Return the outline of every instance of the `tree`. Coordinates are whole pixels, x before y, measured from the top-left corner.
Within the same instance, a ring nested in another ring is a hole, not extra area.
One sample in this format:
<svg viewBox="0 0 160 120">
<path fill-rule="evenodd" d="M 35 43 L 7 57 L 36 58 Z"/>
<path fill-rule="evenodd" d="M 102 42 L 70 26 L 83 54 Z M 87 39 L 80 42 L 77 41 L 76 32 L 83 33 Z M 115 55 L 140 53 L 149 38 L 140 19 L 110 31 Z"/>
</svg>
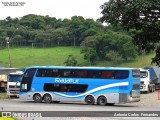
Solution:
<svg viewBox="0 0 160 120">
<path fill-rule="evenodd" d="M 106 52 L 109 47 L 109 46 L 108 42 L 109 44 L 108 39 L 108 34 L 102 34 L 97 37 L 98 42 L 97 49 L 96 47 L 97 54 L 100 59 L 101 60 L 105 60 L 106 56 Z"/>
<path fill-rule="evenodd" d="M 122 57 L 120 56 L 118 52 L 114 51 L 109 51 L 106 53 L 107 59 L 108 60 L 109 60 L 111 64 L 111 66 L 117 66 L 117 64 L 118 64 L 122 61 Z"/>
<path fill-rule="evenodd" d="M 40 29 L 44 27 L 45 23 L 44 17 L 39 15 L 29 14 L 30 15 L 23 16 L 21 20 L 20 19 L 20 24 L 24 26 L 27 26 L 33 29 Z"/>
<path fill-rule="evenodd" d="M 69 27 L 70 33 L 73 39 L 73 45 L 75 46 L 80 44 L 81 42 L 81 34 L 84 32 L 85 28 L 83 22 L 86 20 L 81 16 L 73 16 L 71 19 L 71 21 Z"/>
<path fill-rule="evenodd" d="M 89 65 L 94 65 L 96 60 L 97 55 L 96 50 L 92 48 L 88 48 L 85 52 L 84 55 L 84 59 L 89 60 L 87 61 L 91 64 Z"/>
<path fill-rule="evenodd" d="M 67 59 L 64 63 L 67 65 L 65 66 L 76 66 L 77 65 L 77 61 L 73 55 L 69 55 Z"/>
<path fill-rule="evenodd" d="M 136 52 L 136 48 L 132 42 L 132 38 L 130 36 L 123 33 L 111 32 L 110 33 L 111 37 L 109 49 L 113 51 L 115 51 L 120 55 L 121 55 L 122 58 L 127 61 L 129 58 L 134 58 L 132 59 L 136 58 L 136 57 L 138 53 Z"/>
<path fill-rule="evenodd" d="M 59 28 L 55 29 L 52 33 L 54 35 L 52 35 L 54 39 L 57 43 L 58 46 L 63 45 L 67 45 L 68 43 L 68 33 L 67 29 L 63 27 L 64 28 Z"/>
<path fill-rule="evenodd" d="M 106 23 L 115 25 L 120 24 L 124 29 L 128 31 L 131 29 L 135 29 L 138 31 L 134 34 L 133 38 L 135 39 L 133 41 L 135 45 L 136 45 L 141 49 L 149 52 L 151 50 L 155 50 L 156 54 L 154 58 L 152 59 L 152 63 L 155 63 L 160 66 L 160 48 L 159 44 L 160 38 L 160 4 L 159 0 L 109 0 L 111 1 L 104 3 L 101 7 L 103 16 L 99 19 L 103 22 L 108 22 Z"/>
<path fill-rule="evenodd" d="M 95 61 L 97 57 L 96 47 L 97 45 L 97 41 L 95 36 L 90 36 L 88 37 L 82 42 L 80 46 L 81 46 L 81 53 L 85 54 L 84 55 L 84 59 L 88 60 L 88 61 L 91 65 L 95 64 Z"/>
</svg>

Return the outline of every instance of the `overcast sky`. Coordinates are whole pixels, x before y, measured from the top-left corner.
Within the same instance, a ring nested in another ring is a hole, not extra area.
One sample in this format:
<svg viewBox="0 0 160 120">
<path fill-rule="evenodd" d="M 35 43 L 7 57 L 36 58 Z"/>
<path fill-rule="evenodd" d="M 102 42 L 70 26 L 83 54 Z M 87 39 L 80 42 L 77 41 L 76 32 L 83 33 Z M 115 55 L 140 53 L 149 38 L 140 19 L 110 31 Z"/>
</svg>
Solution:
<svg viewBox="0 0 160 120">
<path fill-rule="evenodd" d="M 0 8 L 0 19 L 4 19 L 9 16 L 12 18 L 18 17 L 19 18 L 25 16 L 23 15 L 32 14 L 42 15 L 44 16 L 48 15 L 51 17 L 56 17 L 57 19 L 62 18 L 62 19 L 66 18 L 70 19 L 71 17 L 76 15 L 78 16 L 82 16 L 85 18 L 92 18 L 95 20 L 100 17 L 102 16 L 100 6 L 108 0 L 0 0 L 1 1 Z M 16 3 L 13 3 L 14 2 Z"/>
</svg>

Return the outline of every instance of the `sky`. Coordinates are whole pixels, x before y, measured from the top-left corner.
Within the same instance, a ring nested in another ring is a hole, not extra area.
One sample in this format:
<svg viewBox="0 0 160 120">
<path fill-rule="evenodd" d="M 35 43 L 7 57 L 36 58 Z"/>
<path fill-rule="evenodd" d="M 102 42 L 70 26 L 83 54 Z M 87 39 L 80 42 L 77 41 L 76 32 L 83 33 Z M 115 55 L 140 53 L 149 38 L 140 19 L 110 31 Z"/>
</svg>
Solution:
<svg viewBox="0 0 160 120">
<path fill-rule="evenodd" d="M 12 18 L 20 18 L 24 16 L 24 15 L 31 14 L 43 15 L 44 16 L 48 15 L 51 17 L 56 17 L 57 19 L 61 18 L 62 19 L 67 18 L 69 19 L 73 16 L 82 16 L 86 19 L 87 18 L 91 18 L 95 20 L 102 16 L 100 6 L 104 4 L 103 3 L 107 2 L 109 0 L 0 0 L 0 18 L 1 20 L 4 19 L 9 16 Z"/>
</svg>

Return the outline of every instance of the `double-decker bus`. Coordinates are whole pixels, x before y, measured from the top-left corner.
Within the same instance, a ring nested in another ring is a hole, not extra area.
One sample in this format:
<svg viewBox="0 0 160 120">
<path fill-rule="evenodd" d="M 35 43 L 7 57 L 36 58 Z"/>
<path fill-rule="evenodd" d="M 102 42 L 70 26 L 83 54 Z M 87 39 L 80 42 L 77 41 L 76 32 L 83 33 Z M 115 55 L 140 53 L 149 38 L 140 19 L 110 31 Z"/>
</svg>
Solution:
<svg viewBox="0 0 160 120">
<path fill-rule="evenodd" d="M 47 66 L 32 66 L 27 68 L 23 76 L 22 81 L 20 87 L 20 100 L 33 100 L 37 103 L 44 102 L 49 103 L 53 102 L 57 103 L 61 101 L 76 102 L 83 102 L 91 105 L 97 103 L 98 105 L 102 105 L 119 103 L 136 102 L 140 101 L 140 70 L 133 68 L 125 68 L 103 67 L 79 67 Z"/>
</svg>

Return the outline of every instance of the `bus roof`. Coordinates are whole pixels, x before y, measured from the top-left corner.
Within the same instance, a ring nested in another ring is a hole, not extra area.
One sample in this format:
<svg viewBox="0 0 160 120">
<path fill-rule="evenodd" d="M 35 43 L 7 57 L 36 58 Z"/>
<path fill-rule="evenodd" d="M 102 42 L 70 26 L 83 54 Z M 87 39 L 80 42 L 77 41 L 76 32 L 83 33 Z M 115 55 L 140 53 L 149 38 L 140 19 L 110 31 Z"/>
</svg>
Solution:
<svg viewBox="0 0 160 120">
<path fill-rule="evenodd" d="M 78 69 L 82 69 L 93 70 L 91 69 L 98 70 L 107 70 L 105 69 L 109 70 L 107 69 L 112 70 L 116 70 L 114 69 L 118 70 L 122 70 L 135 69 L 139 69 L 137 68 L 129 68 L 125 67 L 127 68 L 123 67 L 85 67 L 71 66 L 29 66 L 31 67 L 27 67 L 26 69 L 35 68 L 39 68 L 50 69 L 48 68 L 52 69 L 50 68 L 54 69 L 52 68 L 59 69 L 75 69 L 73 70 Z"/>
</svg>

